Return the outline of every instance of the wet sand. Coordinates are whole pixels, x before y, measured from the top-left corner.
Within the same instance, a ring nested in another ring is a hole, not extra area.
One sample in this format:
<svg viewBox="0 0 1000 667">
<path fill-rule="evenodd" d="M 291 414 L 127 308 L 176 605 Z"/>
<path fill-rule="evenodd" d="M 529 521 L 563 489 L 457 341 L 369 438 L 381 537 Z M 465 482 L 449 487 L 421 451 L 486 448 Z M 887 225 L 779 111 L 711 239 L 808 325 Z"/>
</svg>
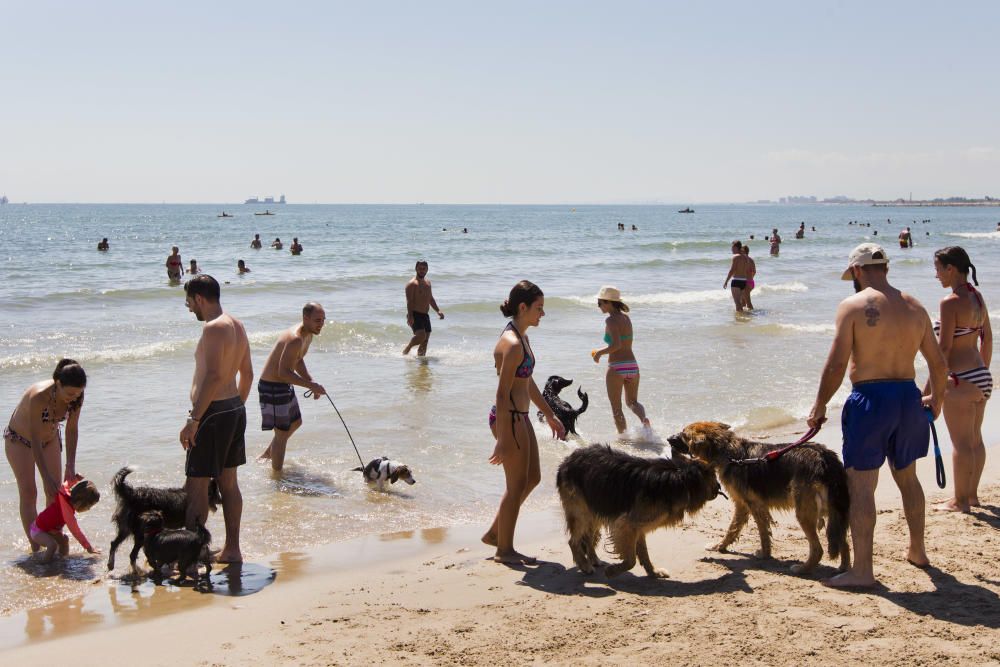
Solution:
<svg viewBox="0 0 1000 667">
<path fill-rule="evenodd" d="M 0 620 L 0 648 L 10 664 L 36 664 L 70 654 L 81 665 L 140 659 L 143 664 L 246 664 L 251 661 L 312 665 L 397 662 L 413 664 L 651 663 L 724 664 L 737 660 L 762 664 L 830 664 L 848 660 L 889 664 L 999 664 L 1000 584 L 996 562 L 1000 547 L 1000 447 L 989 448 L 980 509 L 966 516 L 927 511 L 927 537 L 932 567 L 922 571 L 905 562 L 906 528 L 897 491 L 886 470 L 879 485 L 875 567 L 883 586 L 870 592 L 835 591 L 819 582 L 834 573 L 833 563 L 826 559 L 815 574 L 805 577 L 791 575 L 788 568 L 806 554 L 807 545 L 792 515 L 776 514 L 773 560 L 763 561 L 752 556 L 758 545 L 756 531 L 749 527 L 728 555 L 705 552 L 704 545 L 721 537 L 732 508 L 721 496 L 681 528 L 650 535 L 652 562 L 671 571 L 670 580 L 648 580 L 639 568 L 609 581 L 600 573 L 585 579 L 573 567 L 558 511 L 545 511 L 521 517 L 517 546 L 541 558 L 539 566 L 510 568 L 488 561 L 489 549 L 477 542 L 483 526 L 465 526 L 372 536 L 301 553 L 285 553 L 245 567 L 245 577 L 217 575 L 213 594 L 144 583 L 134 592 L 120 583 L 96 580 L 93 594 Z M 945 496 L 935 485 L 932 456 L 917 464 L 929 503 Z M 243 591 L 229 590 L 233 579 L 242 581 Z"/>
</svg>

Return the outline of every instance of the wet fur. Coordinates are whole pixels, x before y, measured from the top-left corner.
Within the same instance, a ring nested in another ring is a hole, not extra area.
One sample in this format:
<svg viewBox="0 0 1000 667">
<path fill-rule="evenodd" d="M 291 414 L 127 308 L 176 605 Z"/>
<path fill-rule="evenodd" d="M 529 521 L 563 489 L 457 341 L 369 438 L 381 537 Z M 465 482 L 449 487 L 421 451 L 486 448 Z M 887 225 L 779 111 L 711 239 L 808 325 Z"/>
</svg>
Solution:
<svg viewBox="0 0 1000 667">
<path fill-rule="evenodd" d="M 592 445 L 573 452 L 560 464 L 557 474 L 557 486 L 565 514 L 570 546 L 574 560 L 582 573 L 591 574 L 600 561 L 596 554 L 601 528 L 606 526 L 615 553 L 622 559 L 621 563 L 610 565 L 604 571 L 611 578 L 634 567 L 637 558 L 650 577 L 668 577 L 667 573 L 654 567 L 650 561 L 645 536 L 651 530 L 680 523 L 686 514 L 693 514 L 719 494 L 720 486 L 711 467 L 685 457 L 676 460 L 637 457 L 604 445 Z"/>
<path fill-rule="evenodd" d="M 717 471 L 721 483 L 733 500 L 735 512 L 723 540 L 712 548 L 724 553 L 737 538 L 750 517 L 754 519 L 760 536 L 761 548 L 757 555 L 766 558 L 771 557 L 770 510 L 793 510 L 809 544 L 810 551 L 806 562 L 793 566 L 793 572 L 804 573 L 813 570 L 822 558 L 823 550 L 818 534 L 825 517 L 829 558 L 840 559 L 840 571 L 850 567 L 850 553 L 847 540 L 848 518 L 850 502 L 846 472 L 836 453 L 817 443 L 807 443 L 784 454 L 775 461 L 738 465 L 732 461 L 760 457 L 785 445 L 755 442 L 738 436 L 725 424 L 714 422 L 696 422 L 685 427 L 683 431 L 667 439 L 673 450 L 688 454 L 709 464 Z"/>
<path fill-rule="evenodd" d="M 184 528 L 186 516 L 186 491 L 182 488 L 171 488 L 167 489 L 144 486 L 131 486 L 126 479 L 132 470 L 128 465 L 117 472 L 112 483 L 114 492 L 117 498 L 117 505 L 111 520 L 118 529 L 109 549 L 108 571 L 114 570 L 116 550 L 130 534 L 133 539 L 133 547 L 130 553 L 130 565 L 135 571 L 138 554 L 143 545 L 143 533 L 141 519 L 143 513 L 155 510 L 160 511 L 166 528 Z M 209 485 L 209 508 L 213 513 L 221 502 L 221 497 L 216 483 L 213 479 Z"/>
<path fill-rule="evenodd" d="M 546 382 L 542 395 L 545 400 L 564 427 L 566 432 L 578 435 L 575 429 L 575 424 L 578 417 L 587 410 L 589 403 L 588 395 L 578 387 L 577 394 L 582 403 L 580 409 L 575 409 L 566 401 L 558 397 L 561 390 L 571 385 L 574 381 L 565 379 L 559 376 L 550 376 Z M 544 421 L 544 415 L 540 410 L 537 414 L 539 421 Z"/>
<path fill-rule="evenodd" d="M 151 577 L 158 579 L 161 575 L 161 568 L 165 565 L 176 563 L 179 574 L 178 584 L 186 579 L 190 567 L 200 562 L 206 566 L 205 578 L 209 577 L 211 570 L 211 557 L 209 550 L 211 535 L 202 524 L 198 524 L 195 531 L 184 529 L 174 529 L 164 528 L 164 514 L 159 511 L 149 511 L 143 513 L 140 518 L 144 535 L 143 550 L 152 569 Z"/>
</svg>

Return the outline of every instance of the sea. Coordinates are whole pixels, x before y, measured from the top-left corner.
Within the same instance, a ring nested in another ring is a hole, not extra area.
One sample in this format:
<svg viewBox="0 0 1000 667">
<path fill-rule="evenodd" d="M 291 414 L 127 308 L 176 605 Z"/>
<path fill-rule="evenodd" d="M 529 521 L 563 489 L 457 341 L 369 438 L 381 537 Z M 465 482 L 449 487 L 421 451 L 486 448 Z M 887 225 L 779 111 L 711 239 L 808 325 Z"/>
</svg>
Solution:
<svg viewBox="0 0 1000 667">
<path fill-rule="evenodd" d="M 497 386 L 491 351 L 505 323 L 498 307 L 517 280 L 530 279 L 545 292 L 545 317 L 528 335 L 537 358 L 536 382 L 558 374 L 575 382 L 562 396 L 576 406 L 578 387 L 589 394 L 590 407 L 577 423 L 580 436 L 561 443 L 537 422 L 543 482 L 526 503 L 528 511 L 555 507 L 554 470 L 571 449 L 592 442 L 610 443 L 644 455 L 662 455 L 667 437 L 692 420 L 718 420 L 750 432 L 802 429 L 834 331 L 835 306 L 854 289 L 839 278 L 851 248 L 864 241 L 883 242 L 890 257 L 890 281 L 921 299 L 933 317 L 945 292 L 934 278 L 933 251 L 947 245 L 965 246 L 976 265 L 987 305 L 1000 300 L 1000 208 L 899 208 L 852 205 L 694 205 L 694 214 L 677 213 L 685 204 L 648 206 L 284 205 L 261 217 L 262 207 L 243 205 L 9 205 L 0 206 L 0 408 L 11 413 L 28 385 L 49 378 L 58 359 L 69 356 L 83 364 L 89 378 L 81 421 L 77 469 L 100 487 L 103 500 L 79 519 L 84 531 L 105 553 L 94 560 L 73 544 L 73 558 L 45 567 L 32 561 L 18 518 L 16 485 L 8 465 L 0 465 L 0 553 L 6 583 L 0 590 L 0 616 L 78 594 L 104 573 L 114 499 L 108 482 L 121 466 L 133 466 L 132 482 L 164 486 L 182 485 L 184 454 L 177 439 L 188 411 L 194 349 L 202 326 L 186 308 L 182 287 L 167 281 L 164 264 L 173 245 L 222 283 L 222 305 L 246 325 L 257 373 L 281 331 L 299 321 L 304 302 L 322 303 L 329 319 L 305 359 L 312 376 L 325 386 L 345 423 L 328 401 L 299 398 L 305 423 L 289 442 L 286 468 L 278 474 L 255 460 L 270 440 L 262 430 L 256 389 L 248 399 L 247 464 L 238 471 L 244 498 L 243 551 L 248 560 L 371 534 L 467 524 L 489 525 L 503 489 L 503 471 L 487 463 L 494 446 L 486 420 Z M 628 412 L 629 432 L 619 437 L 614 428 L 604 383 L 605 364 L 594 364 L 589 352 L 600 345 L 605 326 L 594 296 L 603 284 L 617 286 L 631 309 L 636 357 L 641 369 L 640 395 L 653 427 L 643 430 Z M 446 318 L 434 319 L 427 358 L 401 356 L 411 333 L 406 324 L 404 287 L 418 259 L 428 260 L 434 295 Z M 758 269 L 752 314 L 736 314 L 724 283 L 735 239 L 748 243 Z M 354 468 L 360 464 L 345 424 L 364 462 L 385 455 L 410 465 L 417 483 L 380 493 L 368 489 Z M 783 238 L 780 257 L 769 256 L 766 238 L 775 227 Z M 900 250 L 896 238 L 905 225 L 911 228 L 915 247 Z M 846 382 L 829 406 L 834 417 L 849 391 Z M 126 573 L 127 545 L 119 551 L 115 578 Z M 221 546 L 222 512 L 208 521 Z M 294 236 L 305 246 L 299 257 L 287 251 Z M 249 248 L 255 232 L 264 240 L 264 249 Z M 96 244 L 106 236 L 111 250 L 97 253 Z M 802 221 L 807 231 L 802 241 L 793 236 Z M 239 258 L 252 272 L 237 275 Z M 267 248 L 279 236 L 285 250 Z"/>
</svg>

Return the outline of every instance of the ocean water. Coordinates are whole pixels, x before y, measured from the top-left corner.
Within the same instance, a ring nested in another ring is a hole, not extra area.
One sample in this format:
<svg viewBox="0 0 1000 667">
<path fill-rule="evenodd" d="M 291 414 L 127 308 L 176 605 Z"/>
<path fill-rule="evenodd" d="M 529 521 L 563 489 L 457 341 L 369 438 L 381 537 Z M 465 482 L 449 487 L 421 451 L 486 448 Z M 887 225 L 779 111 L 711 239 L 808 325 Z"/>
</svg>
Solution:
<svg viewBox="0 0 1000 667">
<path fill-rule="evenodd" d="M 278 206 L 274 217 L 254 216 L 252 206 L 224 207 L 237 216 L 219 220 L 220 205 L 8 205 L 0 207 L 0 405 L 10 414 L 28 384 L 49 377 L 57 360 L 66 355 L 83 363 L 89 378 L 76 467 L 106 492 L 100 504 L 80 519 L 85 532 L 105 550 L 112 535 L 110 478 L 122 464 L 138 466 L 132 481 L 173 486 L 183 482 L 183 453 L 176 438 L 186 416 L 194 350 L 201 326 L 185 308 L 182 288 L 167 283 L 163 264 L 173 244 L 223 283 L 223 306 L 247 325 L 257 373 L 279 332 L 299 320 L 302 303 L 315 299 L 324 305 L 329 321 L 306 359 L 311 374 L 331 392 L 365 460 L 386 454 L 411 465 L 418 484 L 383 494 L 369 492 L 352 468 L 359 462 L 330 403 L 301 399 L 305 425 L 290 440 L 286 470 L 278 476 L 253 460 L 270 439 L 260 429 L 256 390 L 248 400 L 248 465 L 242 468 L 244 553 L 247 558 L 373 533 L 490 521 L 502 491 L 502 472 L 486 463 L 494 445 L 485 420 L 496 386 L 491 350 L 505 323 L 497 308 L 515 282 L 527 277 L 546 291 L 545 317 L 530 333 L 539 385 L 552 373 L 576 380 L 564 396 L 575 404 L 578 385 L 590 394 L 590 408 L 578 422 L 580 441 L 553 442 L 538 424 L 544 482 L 528 502 L 529 509 L 554 504 L 554 470 L 563 456 L 580 442 L 612 442 L 649 454 L 660 452 L 667 436 L 694 419 L 715 419 L 756 431 L 800 423 L 811 405 L 832 335 L 834 310 L 853 286 L 838 279 L 851 247 L 865 240 L 884 241 L 891 259 L 891 281 L 921 299 L 933 315 L 944 292 L 934 278 L 933 250 L 946 245 L 963 245 L 974 259 L 987 303 L 995 303 L 1000 279 L 1000 208 L 878 208 L 855 206 L 697 206 L 695 215 L 677 214 L 678 206 Z M 0 465 L 0 555 L 10 570 L 0 600 L 0 614 L 72 594 L 103 572 L 103 559 L 76 558 L 47 568 L 31 562 L 19 523 L 14 475 Z M 588 351 L 601 344 L 604 322 L 593 295 L 603 284 L 617 285 L 630 305 L 641 377 L 640 398 L 653 422 L 653 433 L 615 434 L 604 386 L 605 364 L 594 365 Z M 402 358 L 400 351 L 409 338 L 403 288 L 419 258 L 428 260 L 435 296 L 447 319 L 434 323 L 427 359 Z M 723 288 L 733 238 L 749 242 L 758 268 L 754 314 L 735 316 L 728 291 Z M 784 239 L 780 258 L 769 258 L 764 238 L 776 226 Z M 895 235 L 910 225 L 917 246 L 899 250 Z M 296 258 L 286 250 L 295 235 L 306 249 Z M 221 512 L 208 524 L 221 545 Z M 261 233 L 265 250 L 250 250 L 252 234 Z M 236 260 L 244 258 L 253 273 L 237 276 Z M 832 415 L 846 396 L 846 384 L 830 404 Z M 286 242 L 284 252 L 265 247 L 275 236 Z M 96 253 L 96 242 L 108 236 L 111 252 Z M 805 240 L 793 239 L 800 220 L 808 229 Z M 125 572 L 126 552 L 119 552 L 117 575 Z M 638 231 L 616 231 L 619 221 Z"/>
</svg>

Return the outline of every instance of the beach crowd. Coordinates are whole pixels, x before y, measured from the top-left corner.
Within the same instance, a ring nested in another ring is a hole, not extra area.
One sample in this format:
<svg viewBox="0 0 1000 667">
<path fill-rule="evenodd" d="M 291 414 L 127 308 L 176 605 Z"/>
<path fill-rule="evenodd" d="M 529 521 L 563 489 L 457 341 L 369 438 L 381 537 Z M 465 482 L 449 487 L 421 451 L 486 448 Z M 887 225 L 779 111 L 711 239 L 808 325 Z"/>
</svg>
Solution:
<svg viewBox="0 0 1000 667">
<path fill-rule="evenodd" d="M 981 426 L 994 383 L 989 369 L 993 344 L 990 320 L 971 258 L 961 246 L 944 247 L 934 254 L 935 277 L 947 293 L 940 303 L 940 320 L 933 323 L 921 303 L 889 282 L 889 255 L 878 243 L 863 243 L 850 252 L 841 279 L 852 282 L 856 292 L 842 301 L 835 312 L 835 333 L 807 422 L 816 430 L 827 420 L 827 406 L 847 374 L 853 386 L 842 411 L 843 448 L 841 455 L 850 493 L 849 524 L 854 557 L 849 569 L 824 582 L 837 587 L 869 587 L 877 582 L 871 559 L 876 513 L 874 491 L 885 460 L 901 494 L 910 537 L 906 558 L 918 568 L 930 565 L 924 542 L 925 499 L 914 465 L 928 453 L 931 422 L 942 412 L 953 444 L 951 497 L 934 509 L 966 513 L 979 504 L 978 489 L 986 458 Z M 186 529 L 194 531 L 208 520 L 210 483 L 218 484 L 225 525 L 225 541 L 215 560 L 241 563 L 240 528 L 242 502 L 237 471 L 246 461 L 246 405 L 255 378 L 248 335 L 242 322 L 222 307 L 220 283 L 191 260 L 183 288 L 186 307 L 204 326 L 196 348 L 189 409 L 177 436 L 185 457 Z M 101 495 L 76 469 L 80 414 L 84 407 L 87 374 L 78 362 L 63 358 L 49 378 L 29 386 L 16 406 L 4 431 L 5 453 L 18 487 L 20 516 L 31 550 L 47 561 L 70 549 L 64 525 L 88 552 L 97 553 L 80 528 L 75 514 L 92 509 Z M 495 443 L 488 462 L 504 469 L 505 489 L 493 522 L 482 537 L 499 563 L 530 564 L 537 560 L 514 549 L 514 536 L 521 505 L 541 480 L 538 445 L 529 414 L 533 404 L 556 438 L 566 437 L 566 428 L 532 377 L 537 362 L 528 334 L 545 316 L 545 296 L 540 286 L 523 279 L 513 287 L 499 309 L 508 322 L 493 350 L 497 392 L 487 419 Z M 262 429 L 273 435 L 261 459 L 282 470 L 289 439 L 303 423 L 295 386 L 316 400 L 328 393 L 310 374 L 305 359 L 312 341 L 325 327 L 326 312 L 318 302 L 304 304 L 300 320 L 281 333 L 265 361 L 257 383 Z M 595 294 L 596 307 L 604 317 L 604 347 L 590 351 L 594 364 L 607 357 L 606 388 L 617 432 L 627 431 L 626 407 L 646 430 L 652 427 L 639 397 L 641 373 L 633 348 L 635 334 L 626 301 L 618 288 L 605 284 Z M 405 288 L 405 319 L 413 334 L 402 352 L 425 356 L 432 330 L 430 312 L 446 317 L 433 296 L 426 260 L 419 260 Z M 731 243 L 731 263 L 723 287 L 729 289 L 737 312 L 754 309 L 751 298 L 757 267 L 746 244 L 738 240 Z M 164 263 L 169 280 L 179 284 L 186 272 L 176 245 Z M 922 388 L 916 384 L 915 358 L 919 353 L 926 361 L 930 376 Z M 767 239 L 772 257 L 779 255 L 782 240 L 776 228 Z M 42 483 L 46 508 L 37 512 L 36 472 Z M 913 247 L 908 227 L 899 234 L 900 248 Z M 289 248 L 294 256 L 304 251 L 297 237 Z M 796 239 L 805 238 L 805 222 L 796 231 Z M 249 248 L 264 246 L 257 233 Z M 251 271 L 240 258 L 237 272 Z M 97 250 L 110 250 L 106 237 Z M 278 237 L 269 246 L 284 248 Z"/>
</svg>

